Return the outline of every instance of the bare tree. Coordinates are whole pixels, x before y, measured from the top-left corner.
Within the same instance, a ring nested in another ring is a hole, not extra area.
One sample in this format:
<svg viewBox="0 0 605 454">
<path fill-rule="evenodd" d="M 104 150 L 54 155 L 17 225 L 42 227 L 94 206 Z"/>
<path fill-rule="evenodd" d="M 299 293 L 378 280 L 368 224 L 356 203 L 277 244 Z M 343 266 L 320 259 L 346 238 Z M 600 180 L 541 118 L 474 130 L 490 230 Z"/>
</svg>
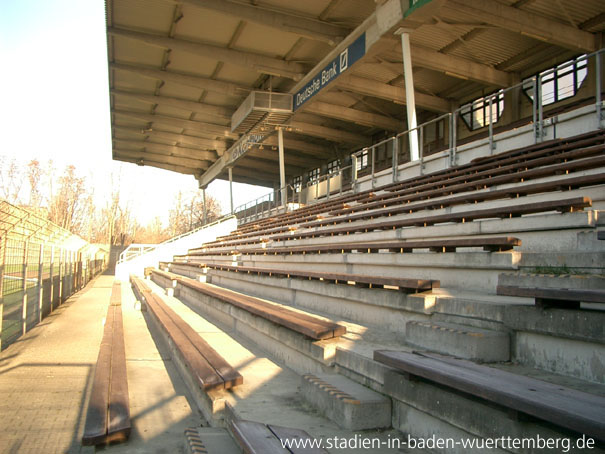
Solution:
<svg viewBox="0 0 605 454">
<path fill-rule="evenodd" d="M 15 158 L 8 160 L 7 157 L 0 157 L 0 185 L 2 197 L 9 202 L 14 204 L 19 202 L 19 198 L 23 183 L 23 172 Z"/>
<path fill-rule="evenodd" d="M 87 211 L 87 204 L 90 200 L 87 194 L 85 178 L 77 176 L 75 167 L 70 165 L 65 168 L 64 174 L 59 178 L 59 189 L 57 193 L 53 195 L 49 205 L 49 220 L 74 233 L 81 235 Z"/>
<path fill-rule="evenodd" d="M 202 225 L 204 220 L 203 216 L 204 210 L 202 191 L 196 191 L 185 194 L 179 191 L 175 198 L 175 202 L 169 214 L 169 225 L 168 230 L 171 236 L 175 236 L 184 233 Z M 221 208 L 219 202 L 207 193 L 206 200 L 207 222 L 212 222 L 221 217 Z"/>
<path fill-rule="evenodd" d="M 27 177 L 30 185 L 29 206 L 33 208 L 39 208 L 41 204 L 42 200 L 41 183 L 41 179 L 43 171 L 38 160 L 34 159 L 29 162 L 27 166 Z"/>
</svg>

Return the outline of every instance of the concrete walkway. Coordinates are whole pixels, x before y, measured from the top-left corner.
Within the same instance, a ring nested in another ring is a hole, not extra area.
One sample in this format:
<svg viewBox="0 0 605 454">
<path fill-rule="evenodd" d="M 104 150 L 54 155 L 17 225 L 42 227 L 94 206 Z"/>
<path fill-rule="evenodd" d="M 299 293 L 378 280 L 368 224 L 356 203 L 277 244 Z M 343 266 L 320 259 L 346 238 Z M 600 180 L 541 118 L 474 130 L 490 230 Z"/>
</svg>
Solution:
<svg viewBox="0 0 605 454">
<path fill-rule="evenodd" d="M 83 290 L 71 298 L 40 324 L 0 354 L 0 453 L 65 453 L 94 452 L 94 448 L 81 446 L 80 441 L 84 426 L 90 390 L 114 276 L 104 275 L 96 278 Z M 185 452 L 183 431 L 187 427 L 200 425 L 203 420 L 191 404 L 191 397 L 166 353 L 157 347 L 140 312 L 134 309 L 134 297 L 127 284 L 122 284 L 122 299 L 128 379 L 133 430 L 128 443 L 102 448 L 108 452 L 151 453 L 172 453 Z"/>
</svg>

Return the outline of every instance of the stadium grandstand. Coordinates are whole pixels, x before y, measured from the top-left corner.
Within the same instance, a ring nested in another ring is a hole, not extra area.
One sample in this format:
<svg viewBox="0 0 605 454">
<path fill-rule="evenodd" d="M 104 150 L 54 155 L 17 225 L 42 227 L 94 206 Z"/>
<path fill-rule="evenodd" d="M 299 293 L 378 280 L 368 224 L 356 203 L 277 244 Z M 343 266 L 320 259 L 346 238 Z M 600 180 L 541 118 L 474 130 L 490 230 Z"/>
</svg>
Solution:
<svg viewBox="0 0 605 454">
<path fill-rule="evenodd" d="M 88 284 L 106 299 L 88 311 L 85 296 L 69 310 L 107 321 L 86 330 L 86 358 L 94 358 L 89 380 L 81 379 L 81 423 L 74 437 L 85 447 L 106 445 L 104 452 L 276 453 L 511 452 L 600 452 L 605 449 L 605 108 L 605 4 L 599 0 L 106 0 L 106 11 L 113 159 L 193 176 L 203 191 L 216 179 L 267 187 L 267 196 L 237 207 L 231 202 L 228 216 L 166 243 L 123 254 L 113 276 Z"/>
</svg>

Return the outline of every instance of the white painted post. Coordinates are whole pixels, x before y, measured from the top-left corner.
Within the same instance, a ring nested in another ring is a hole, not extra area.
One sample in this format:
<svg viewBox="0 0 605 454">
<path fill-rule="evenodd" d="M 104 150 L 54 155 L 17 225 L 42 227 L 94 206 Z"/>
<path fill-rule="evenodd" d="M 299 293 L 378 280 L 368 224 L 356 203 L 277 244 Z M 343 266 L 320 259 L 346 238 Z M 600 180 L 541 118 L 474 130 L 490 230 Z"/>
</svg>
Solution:
<svg viewBox="0 0 605 454">
<path fill-rule="evenodd" d="M 61 305 L 63 301 L 62 299 L 63 285 L 63 264 L 64 266 L 63 259 L 63 255 L 64 251 L 62 247 L 60 250 L 59 261 L 59 299 L 58 304 Z"/>
<path fill-rule="evenodd" d="M 405 85 L 407 116 L 407 120 L 409 133 L 410 153 L 410 160 L 415 161 L 419 159 L 418 136 L 417 129 L 417 119 L 415 105 L 414 83 L 413 78 L 410 40 L 409 35 L 410 34 L 404 31 L 401 36 Z"/>
<path fill-rule="evenodd" d="M 49 271 L 50 283 L 50 313 L 52 313 L 53 309 L 54 284 L 53 274 L 54 270 L 54 244 L 51 248 L 50 265 Z"/>
<path fill-rule="evenodd" d="M 22 334 L 24 335 L 27 330 L 27 302 L 28 297 L 27 292 L 27 266 L 28 258 L 29 241 L 25 241 L 23 248 L 23 254 L 22 277 L 22 289 L 23 293 L 22 298 Z"/>
<path fill-rule="evenodd" d="M 2 349 L 2 335 L 3 315 L 4 297 L 3 299 L 4 283 L 4 278 L 6 258 L 7 239 L 6 234 L 2 239 L 2 248 L 0 251 L 2 254 L 0 258 L 3 260 L 0 263 L 0 352 Z"/>
<path fill-rule="evenodd" d="M 232 188 L 233 182 L 232 167 L 228 167 L 229 184 L 230 200 L 230 214 L 233 214 L 234 210 L 233 201 L 233 186 Z"/>
<path fill-rule="evenodd" d="M 43 287 L 42 283 L 43 277 L 44 252 L 44 243 L 41 243 L 40 246 L 39 258 L 38 279 L 38 323 L 42 321 L 43 297 Z"/>
<path fill-rule="evenodd" d="M 285 208 L 287 205 L 287 192 L 285 174 L 285 163 L 284 152 L 283 129 L 278 127 L 278 138 L 279 160 L 280 184 L 281 191 L 282 205 Z"/>
<path fill-rule="evenodd" d="M 202 188 L 203 208 L 203 224 L 205 225 L 207 222 L 207 212 L 206 193 L 206 188 L 204 187 Z"/>
</svg>

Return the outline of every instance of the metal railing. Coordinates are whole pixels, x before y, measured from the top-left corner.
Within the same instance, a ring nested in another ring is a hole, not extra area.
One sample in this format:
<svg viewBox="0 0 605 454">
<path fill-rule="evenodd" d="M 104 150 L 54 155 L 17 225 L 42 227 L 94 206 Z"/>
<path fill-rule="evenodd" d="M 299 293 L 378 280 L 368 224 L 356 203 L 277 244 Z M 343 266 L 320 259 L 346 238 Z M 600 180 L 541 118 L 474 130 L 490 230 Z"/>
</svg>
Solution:
<svg viewBox="0 0 605 454">
<path fill-rule="evenodd" d="M 134 243 L 128 246 L 119 256 L 118 263 L 122 263 L 131 260 L 153 251 L 160 247 L 163 247 L 170 244 L 192 235 L 202 230 L 217 224 L 230 217 L 232 215 L 226 215 L 221 217 L 221 218 L 210 223 L 205 224 L 192 230 L 171 238 L 161 243 L 155 244 L 142 244 Z"/>
<path fill-rule="evenodd" d="M 53 311 L 70 296 L 83 287 L 96 275 L 105 269 L 106 255 L 96 246 L 92 246 L 81 238 L 39 216 L 32 212 L 1 201 L 0 206 L 0 349 L 4 349 L 32 328 Z"/>
<path fill-rule="evenodd" d="M 602 58 L 605 48 L 587 55 L 582 56 L 539 74 L 510 87 L 506 88 L 463 105 L 455 110 L 423 123 L 414 128 L 404 131 L 375 144 L 352 153 L 352 165 L 344 167 L 333 173 L 321 176 L 300 186 L 310 194 L 315 186 L 314 198 L 304 203 L 311 203 L 330 198 L 330 181 L 336 176 L 340 176 L 340 195 L 344 186 L 350 182 L 353 190 L 357 189 L 360 172 L 367 172 L 371 177 L 371 185 L 375 188 L 376 172 L 385 169 L 378 169 L 377 152 L 381 147 L 392 150 L 390 166 L 392 170 L 392 182 L 398 182 L 400 164 L 410 161 L 409 147 L 406 155 L 400 152 L 404 149 L 404 141 L 410 133 L 417 131 L 419 138 L 419 166 L 421 175 L 425 168 L 425 146 L 426 128 L 440 122 L 448 124 L 448 134 L 443 134 L 443 145 L 437 148 L 448 152 L 448 166 L 456 166 L 459 141 L 457 132 L 459 117 L 467 111 L 473 112 L 477 106 L 487 106 L 487 120 L 479 129 L 487 131 L 489 153 L 492 154 L 496 147 L 494 126 L 500 118 L 494 120 L 495 106 L 504 95 L 514 90 L 533 90 L 531 122 L 535 144 L 543 140 L 545 132 L 544 106 L 541 89 L 543 80 L 554 73 L 584 61 L 595 60 L 596 88 L 595 97 L 597 128 L 603 128 L 602 82 L 601 78 Z M 238 207 L 233 214 L 244 220 L 257 219 L 265 216 L 272 212 L 278 212 L 283 205 L 279 200 L 280 188 Z M 288 184 L 285 189 L 292 192 L 294 201 L 297 190 Z M 327 186 L 325 194 L 320 194 L 320 187 L 325 181 Z M 301 190 L 298 190 L 298 203 L 301 203 Z M 350 170 L 351 176 L 347 176 Z"/>
<path fill-rule="evenodd" d="M 457 135 L 457 120 L 466 112 L 473 112 L 476 106 L 487 106 L 487 116 L 488 120 L 480 129 L 487 128 L 490 155 L 495 150 L 494 125 L 499 121 L 493 116 L 497 111 L 495 105 L 505 94 L 514 90 L 532 90 L 532 114 L 531 121 L 535 143 L 541 142 L 545 135 L 545 124 L 543 95 L 541 90 L 543 81 L 550 75 L 583 62 L 587 62 L 594 57 L 595 63 L 595 89 L 596 125 L 599 129 L 603 127 L 601 56 L 605 48 L 593 53 L 579 57 L 550 69 L 510 87 L 501 90 L 463 105 L 452 112 L 442 115 L 373 145 L 362 149 L 352 154 L 354 171 L 353 177 L 354 187 L 360 170 L 369 168 L 373 188 L 375 183 L 376 165 L 376 150 L 392 142 L 392 156 L 393 182 L 398 181 L 398 168 L 401 155 L 400 150 L 403 138 L 407 136 L 413 131 L 417 131 L 419 136 L 419 162 L 421 175 L 425 166 L 424 139 L 426 128 L 435 123 L 443 121 L 447 123 L 449 131 L 446 143 L 444 134 L 445 149 L 449 151 L 449 166 L 457 165 L 458 140 Z M 367 154 L 367 166 L 360 167 L 357 163 L 362 159 Z M 408 151 L 408 162 L 410 156 Z"/>
</svg>

